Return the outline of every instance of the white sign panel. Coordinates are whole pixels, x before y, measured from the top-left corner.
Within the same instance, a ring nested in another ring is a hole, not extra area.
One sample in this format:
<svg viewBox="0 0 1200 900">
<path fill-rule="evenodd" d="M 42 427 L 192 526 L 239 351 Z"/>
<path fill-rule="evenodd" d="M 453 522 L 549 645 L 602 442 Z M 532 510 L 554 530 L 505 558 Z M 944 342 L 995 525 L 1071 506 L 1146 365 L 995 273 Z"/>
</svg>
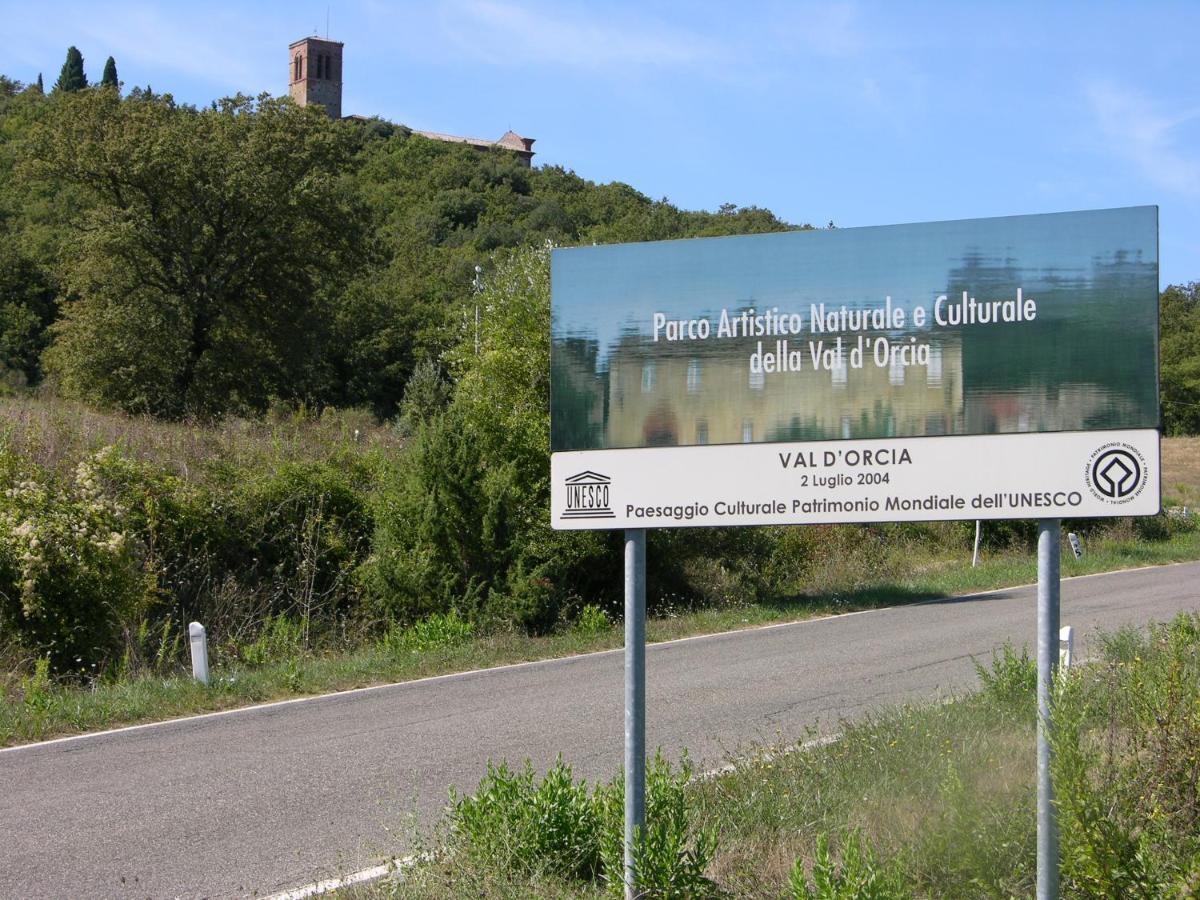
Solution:
<svg viewBox="0 0 1200 900">
<path fill-rule="evenodd" d="M 1096 431 L 649 448 L 562 452 L 552 455 L 552 524 L 558 529 L 599 529 L 1026 518 L 1074 518 L 1158 514 L 1160 507 L 1159 433 L 1154 429 Z"/>
</svg>

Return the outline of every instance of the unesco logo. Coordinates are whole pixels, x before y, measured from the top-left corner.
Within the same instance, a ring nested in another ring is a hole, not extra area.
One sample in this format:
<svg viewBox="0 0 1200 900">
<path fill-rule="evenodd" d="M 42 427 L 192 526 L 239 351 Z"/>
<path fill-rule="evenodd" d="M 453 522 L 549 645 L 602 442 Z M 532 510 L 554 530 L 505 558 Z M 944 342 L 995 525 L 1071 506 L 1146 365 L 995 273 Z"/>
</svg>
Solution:
<svg viewBox="0 0 1200 900">
<path fill-rule="evenodd" d="M 562 518 L 583 519 L 581 518 L 611 518 L 616 517 L 610 506 L 610 493 L 611 479 L 607 476 L 590 471 L 586 471 L 570 477 L 565 480 L 567 495 L 566 509 Z"/>
<path fill-rule="evenodd" d="M 1095 496 L 1105 501 L 1118 504 L 1130 501 L 1141 493 L 1147 481 L 1147 467 L 1141 453 L 1131 445 L 1123 443 L 1109 443 L 1098 448 L 1089 459 L 1085 475 L 1088 486 Z"/>
</svg>

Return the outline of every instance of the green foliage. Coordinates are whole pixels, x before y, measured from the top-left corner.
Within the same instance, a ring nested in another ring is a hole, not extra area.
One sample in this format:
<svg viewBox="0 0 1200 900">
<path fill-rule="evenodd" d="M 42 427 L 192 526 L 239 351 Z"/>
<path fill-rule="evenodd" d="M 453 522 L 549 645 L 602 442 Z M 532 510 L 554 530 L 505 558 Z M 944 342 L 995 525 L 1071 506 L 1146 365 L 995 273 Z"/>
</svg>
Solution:
<svg viewBox="0 0 1200 900">
<path fill-rule="evenodd" d="M 903 870 L 893 862 L 882 864 L 876 859 L 870 846 L 859 831 L 851 831 L 842 841 L 840 863 L 835 861 L 830 851 L 828 838 L 824 833 L 817 837 L 811 879 L 806 875 L 803 860 L 797 860 L 789 876 L 790 896 L 796 900 L 906 900 L 914 895 L 906 885 Z"/>
<path fill-rule="evenodd" d="M 974 668 L 979 678 L 984 695 L 997 703 L 1017 709 L 1033 715 L 1036 708 L 1037 670 L 1036 661 L 1029 657 L 1027 648 L 1023 647 L 1019 656 L 1015 651 L 1013 645 L 1006 641 L 998 652 L 993 652 L 990 668 L 974 660 Z"/>
<path fill-rule="evenodd" d="M 115 59 L 110 55 L 106 61 L 101 81 L 101 86 L 110 88 L 119 89 L 119 83 Z"/>
<path fill-rule="evenodd" d="M 37 383 L 41 375 L 40 357 L 48 342 L 48 328 L 57 313 L 54 285 L 47 272 L 21 251 L 11 239 L 0 242 L 0 382 L 8 375 L 15 375 L 25 384 Z"/>
<path fill-rule="evenodd" d="M 623 896 L 624 782 L 622 776 L 589 792 L 586 782 L 575 782 L 570 767 L 559 758 L 539 782 L 528 760 L 523 770 L 514 772 L 505 764 L 491 765 L 474 795 L 459 798 L 452 790 L 449 818 L 450 851 L 473 865 L 509 877 L 532 879 L 548 874 L 578 881 L 603 881 L 614 896 Z M 646 769 L 646 827 L 639 832 L 634 853 L 640 896 L 648 898 L 689 898 L 716 895 L 715 887 L 703 874 L 716 848 L 713 834 L 694 828 L 687 792 L 693 770 L 686 756 L 677 770 L 658 753 Z"/>
<path fill-rule="evenodd" d="M 142 576 L 141 562 L 146 550 L 128 526 L 128 510 L 106 489 L 97 472 L 109 454 L 103 452 L 81 462 L 70 479 L 59 480 L 8 462 L 9 474 L 0 501 L 0 622 L 40 655 L 47 654 L 55 671 L 91 674 L 119 648 L 123 629 L 138 621 L 154 598 Z M 0 456 L 12 453 L 0 445 Z"/>
<path fill-rule="evenodd" d="M 121 99 L 116 91 L 91 91 L 58 98 L 51 116 L 31 132 L 25 171 L 45 182 L 74 184 L 89 193 L 96 204 L 62 269 L 67 288 L 76 299 L 67 305 L 46 361 L 65 393 L 94 403 L 165 416 L 210 416 L 232 411 L 263 411 L 272 397 L 301 399 L 322 393 L 325 373 L 321 358 L 332 294 L 360 263 L 362 242 L 352 198 L 339 180 L 352 151 L 347 134 L 317 111 L 299 109 L 286 100 L 235 98 L 205 111 L 176 106 L 169 97 Z"/>
<path fill-rule="evenodd" d="M 35 662 L 34 671 L 29 675 L 22 678 L 21 683 L 22 700 L 25 705 L 34 709 L 43 708 L 49 703 L 53 692 L 54 685 L 51 679 L 50 666 L 50 659 L 46 657 L 39 657 Z"/>
<path fill-rule="evenodd" d="M 459 797 L 451 791 L 450 827 L 455 850 L 483 867 L 526 877 L 542 874 L 555 874 L 583 880 L 594 879 L 600 871 L 600 834 L 602 823 L 595 799 L 584 782 L 575 783 L 571 768 L 559 758 L 539 782 L 528 760 L 522 770 L 514 772 L 503 762 L 498 767 L 489 763 L 487 772 L 473 796 Z"/>
<path fill-rule="evenodd" d="M 1194 897 L 1200 874 L 1200 615 L 1180 614 L 1170 625 L 1153 627 L 1148 639 L 1129 633 L 1106 648 L 1106 662 L 1062 683 L 1054 702 L 1053 769 L 1059 813 L 1064 887 L 1076 895 L 1090 897 Z"/>
<path fill-rule="evenodd" d="M 612 623 L 607 614 L 600 607 L 593 604 L 587 604 L 581 609 L 573 626 L 574 630 L 582 635 L 596 635 L 605 633 L 612 628 Z"/>
<path fill-rule="evenodd" d="M 1162 293 L 1160 301 L 1160 385 L 1164 433 L 1172 435 L 1200 434 L 1200 282 L 1193 282 L 1187 285 L 1171 285 Z"/>
<path fill-rule="evenodd" d="M 709 829 L 698 828 L 694 823 L 694 810 L 687 791 L 693 775 L 692 763 L 685 753 L 677 770 L 658 751 L 647 765 L 645 788 L 645 826 L 635 833 L 633 856 L 639 897 L 677 900 L 719 896 L 721 892 L 704 874 L 716 850 L 716 833 Z M 605 824 L 602 834 L 603 877 L 612 896 L 623 896 L 624 834 L 624 777 L 619 776 L 598 795 L 603 805 Z"/>
<path fill-rule="evenodd" d="M 250 643 L 241 648 L 241 658 L 247 663 L 253 666 L 260 666 L 292 660 L 303 654 L 308 648 L 308 622 L 302 619 L 298 620 L 283 614 L 268 615 L 257 637 Z"/>
<path fill-rule="evenodd" d="M 395 625 L 390 629 L 384 639 L 383 643 L 390 651 L 427 652 L 433 650 L 458 646 L 467 642 L 476 633 L 473 624 L 461 618 L 454 610 L 446 614 L 435 613 L 406 627 Z"/>
<path fill-rule="evenodd" d="M 421 426 L 429 422 L 444 410 L 450 401 L 452 394 L 452 388 L 437 364 L 429 360 L 423 360 L 414 368 L 413 373 L 405 386 L 397 426 L 401 434 L 408 435 L 415 434 Z"/>
<path fill-rule="evenodd" d="M 65 60 L 58 79 L 54 88 L 54 92 L 78 92 L 89 86 L 84 70 L 84 61 L 82 55 L 78 49 L 73 45 L 68 48 Z"/>
</svg>

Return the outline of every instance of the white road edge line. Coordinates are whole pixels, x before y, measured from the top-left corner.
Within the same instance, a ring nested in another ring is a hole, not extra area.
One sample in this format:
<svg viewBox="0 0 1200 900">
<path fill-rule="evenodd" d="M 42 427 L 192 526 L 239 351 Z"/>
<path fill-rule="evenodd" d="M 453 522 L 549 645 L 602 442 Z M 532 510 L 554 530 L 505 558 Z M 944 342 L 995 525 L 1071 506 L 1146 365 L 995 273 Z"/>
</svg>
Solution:
<svg viewBox="0 0 1200 900">
<path fill-rule="evenodd" d="M 594 651 L 547 659 L 526 661 L 425 677 L 408 681 L 394 682 L 269 702 L 121 727 L 0 748 L 1 755 L 66 743 L 96 739 L 113 735 L 220 717 L 251 713 L 255 711 L 352 695 L 512 669 L 559 664 L 573 660 L 624 652 L 621 646 L 607 650 Z M 963 599 L 986 596 L 1036 586 L 1029 583 L 884 607 L 874 608 L 793 621 L 750 626 L 746 628 L 688 636 L 647 644 L 647 651 L 680 643 L 721 638 L 725 636 L 777 629 L 813 625 L 847 617 L 879 613 L 915 606 L 926 605 L 950 599 Z M 1196 564 L 1196 559 L 1177 562 L 1072 576 L 1062 581 L 1118 575 L 1149 570 Z"/>
<path fill-rule="evenodd" d="M 386 863 L 345 875 L 316 882 L 268 896 L 264 900 L 304 900 L 343 888 L 376 880 L 412 867 L 418 863 L 433 858 L 429 852 L 393 859 Z"/>
</svg>

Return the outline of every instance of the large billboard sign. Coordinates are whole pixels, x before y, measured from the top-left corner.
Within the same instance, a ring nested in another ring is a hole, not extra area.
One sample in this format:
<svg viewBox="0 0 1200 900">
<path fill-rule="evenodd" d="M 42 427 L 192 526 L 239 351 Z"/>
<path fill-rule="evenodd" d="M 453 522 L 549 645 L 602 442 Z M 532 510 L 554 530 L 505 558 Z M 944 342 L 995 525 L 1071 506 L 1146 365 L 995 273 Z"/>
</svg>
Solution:
<svg viewBox="0 0 1200 900">
<path fill-rule="evenodd" d="M 1156 207 L 1133 208 L 934 223 L 561 249 L 552 257 L 552 522 L 567 529 L 1011 518 L 1060 518 L 1155 514 L 1160 509 L 1157 356 L 1158 279 Z"/>
</svg>

